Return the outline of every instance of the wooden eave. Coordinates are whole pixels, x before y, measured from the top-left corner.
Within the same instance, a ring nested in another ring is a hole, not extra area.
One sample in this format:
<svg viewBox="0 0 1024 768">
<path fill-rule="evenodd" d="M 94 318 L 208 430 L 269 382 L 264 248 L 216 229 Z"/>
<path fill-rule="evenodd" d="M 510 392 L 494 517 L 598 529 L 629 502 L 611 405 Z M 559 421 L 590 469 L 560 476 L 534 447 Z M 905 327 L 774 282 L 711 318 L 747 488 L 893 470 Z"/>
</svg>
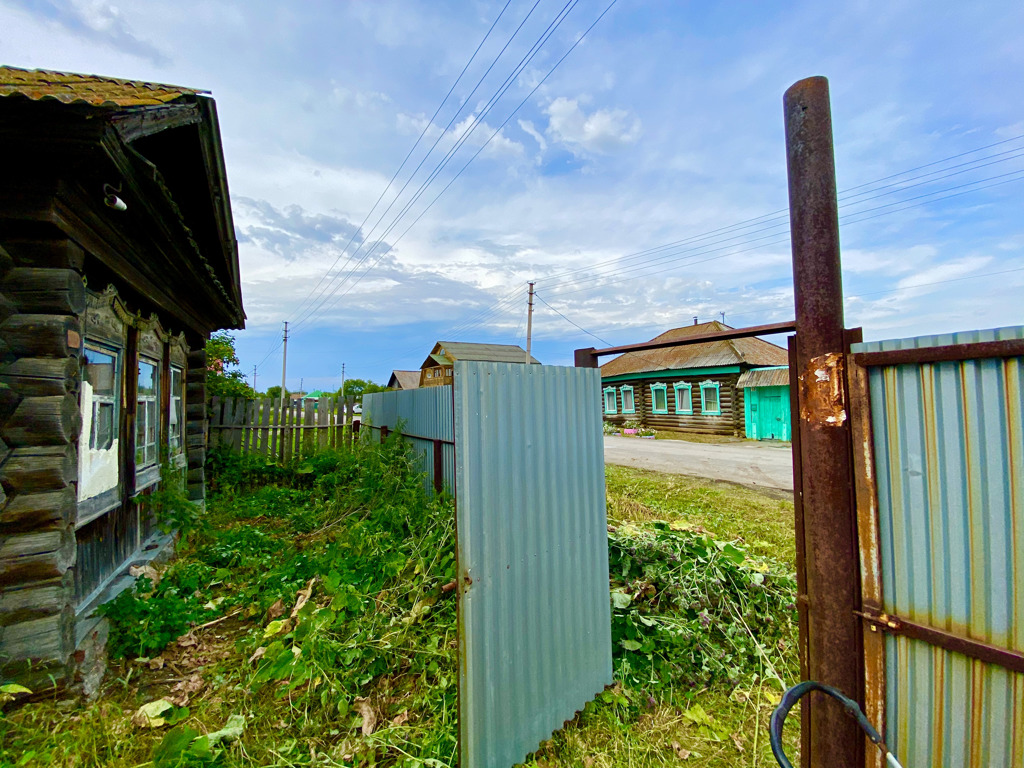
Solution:
<svg viewBox="0 0 1024 768">
<path fill-rule="evenodd" d="M 13 196 L 8 214 L 54 223 L 143 295 L 149 296 L 166 310 L 200 333 L 244 326 L 237 257 L 223 165 L 213 127 L 206 125 L 198 140 L 204 151 L 195 161 L 207 170 L 206 189 L 191 207 L 195 210 L 213 209 L 207 221 L 217 221 L 217 242 L 194 237 L 159 169 L 125 142 L 125 136 L 144 138 L 173 129 L 197 131 L 204 125 L 204 109 L 194 103 L 177 103 L 163 107 L 147 107 L 108 113 L 60 104 L 5 104 L 0 113 L 0 138 L 9 145 L 16 143 L 24 148 L 18 165 L 24 177 L 43 187 L 55 187 L 57 193 L 49 200 Z M 103 206 L 103 186 L 106 182 L 120 188 L 119 196 L 130 206 L 127 212 L 116 212 Z M 225 236 L 228 226 L 232 228 L 230 240 Z M 25 129 L 31 119 L 31 132 Z"/>
<path fill-rule="evenodd" d="M 110 118 L 110 122 L 117 130 L 123 141 L 127 143 L 173 128 L 200 123 L 204 119 L 196 103 L 186 103 L 161 106 L 141 107 L 115 114 Z"/>
</svg>

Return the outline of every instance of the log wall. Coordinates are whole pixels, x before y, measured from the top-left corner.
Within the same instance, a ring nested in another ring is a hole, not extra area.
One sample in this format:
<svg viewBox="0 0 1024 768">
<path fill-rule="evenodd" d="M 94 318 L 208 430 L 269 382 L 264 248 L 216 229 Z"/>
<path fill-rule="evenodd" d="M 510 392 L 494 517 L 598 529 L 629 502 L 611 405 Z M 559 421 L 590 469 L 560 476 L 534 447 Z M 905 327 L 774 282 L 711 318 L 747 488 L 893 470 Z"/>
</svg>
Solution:
<svg viewBox="0 0 1024 768">
<path fill-rule="evenodd" d="M 85 307 L 82 250 L 68 239 L 6 240 L 0 248 L 0 490 L 0 666 L 5 677 L 13 677 L 34 690 L 62 680 L 74 646 L 73 567 L 76 557 L 74 522 L 76 518 L 77 441 L 82 424 L 78 404 L 81 333 L 80 316 Z"/>
<path fill-rule="evenodd" d="M 736 387 L 739 373 L 694 376 L 675 376 L 667 375 L 663 378 L 626 380 L 602 383 L 602 390 L 609 385 L 615 387 L 617 408 L 620 412 L 614 415 L 604 414 L 604 420 L 621 426 L 625 421 L 637 421 L 646 426 L 659 430 L 721 435 L 726 436 L 744 436 L 745 431 L 743 390 Z M 705 415 L 701 410 L 700 383 L 708 380 L 719 383 L 720 415 Z M 693 414 L 677 414 L 673 387 L 678 381 L 692 385 Z M 668 414 L 653 414 L 651 384 L 662 383 L 667 386 Z M 636 413 L 632 414 L 622 414 L 621 387 L 627 385 L 633 386 Z M 603 411 L 603 393 L 600 405 Z"/>
</svg>

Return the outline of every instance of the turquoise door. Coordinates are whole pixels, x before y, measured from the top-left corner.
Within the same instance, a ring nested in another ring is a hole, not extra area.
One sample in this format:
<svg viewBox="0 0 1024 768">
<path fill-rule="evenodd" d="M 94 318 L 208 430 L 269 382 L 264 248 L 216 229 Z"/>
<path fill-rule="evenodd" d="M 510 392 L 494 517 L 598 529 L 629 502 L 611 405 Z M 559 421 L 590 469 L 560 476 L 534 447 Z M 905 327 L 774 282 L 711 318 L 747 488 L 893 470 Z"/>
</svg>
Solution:
<svg viewBox="0 0 1024 768">
<path fill-rule="evenodd" d="M 751 388 L 747 390 L 747 436 L 754 439 L 790 441 L 791 437 L 789 399 L 788 386 Z"/>
</svg>

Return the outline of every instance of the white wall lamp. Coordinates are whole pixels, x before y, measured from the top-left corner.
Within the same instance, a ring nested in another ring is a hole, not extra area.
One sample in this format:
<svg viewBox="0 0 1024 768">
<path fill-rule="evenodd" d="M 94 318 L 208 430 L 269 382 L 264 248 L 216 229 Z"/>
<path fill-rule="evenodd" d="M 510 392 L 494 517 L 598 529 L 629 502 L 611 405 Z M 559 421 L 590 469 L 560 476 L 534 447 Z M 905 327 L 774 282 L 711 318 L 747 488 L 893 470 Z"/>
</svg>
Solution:
<svg viewBox="0 0 1024 768">
<path fill-rule="evenodd" d="M 113 209 L 119 211 L 127 211 L 127 204 L 119 197 L 120 192 L 120 188 L 115 188 L 109 184 L 103 184 L 104 200 L 104 204 Z"/>
</svg>

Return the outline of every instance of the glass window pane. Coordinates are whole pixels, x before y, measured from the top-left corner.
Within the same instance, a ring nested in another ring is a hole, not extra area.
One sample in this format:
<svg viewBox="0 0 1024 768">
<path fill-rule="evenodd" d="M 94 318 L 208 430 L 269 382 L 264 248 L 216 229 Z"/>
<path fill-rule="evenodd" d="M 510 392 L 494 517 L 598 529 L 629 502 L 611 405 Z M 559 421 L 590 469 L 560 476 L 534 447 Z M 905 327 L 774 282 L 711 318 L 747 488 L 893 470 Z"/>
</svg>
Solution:
<svg viewBox="0 0 1024 768">
<path fill-rule="evenodd" d="M 666 390 L 661 388 L 653 389 L 653 406 L 655 410 L 667 410 L 666 394 Z"/>
<path fill-rule="evenodd" d="M 709 387 L 704 389 L 704 408 L 708 411 L 715 411 L 719 410 L 718 399 L 718 389 Z"/>
<path fill-rule="evenodd" d="M 138 392 L 140 397 L 145 395 L 156 396 L 158 388 L 158 378 L 156 365 L 141 359 L 139 363 Z"/>
<path fill-rule="evenodd" d="M 88 348 L 84 352 L 85 362 L 84 376 L 92 387 L 94 395 L 107 395 L 112 397 L 115 393 L 116 371 L 116 359 L 115 355 Z"/>
</svg>

